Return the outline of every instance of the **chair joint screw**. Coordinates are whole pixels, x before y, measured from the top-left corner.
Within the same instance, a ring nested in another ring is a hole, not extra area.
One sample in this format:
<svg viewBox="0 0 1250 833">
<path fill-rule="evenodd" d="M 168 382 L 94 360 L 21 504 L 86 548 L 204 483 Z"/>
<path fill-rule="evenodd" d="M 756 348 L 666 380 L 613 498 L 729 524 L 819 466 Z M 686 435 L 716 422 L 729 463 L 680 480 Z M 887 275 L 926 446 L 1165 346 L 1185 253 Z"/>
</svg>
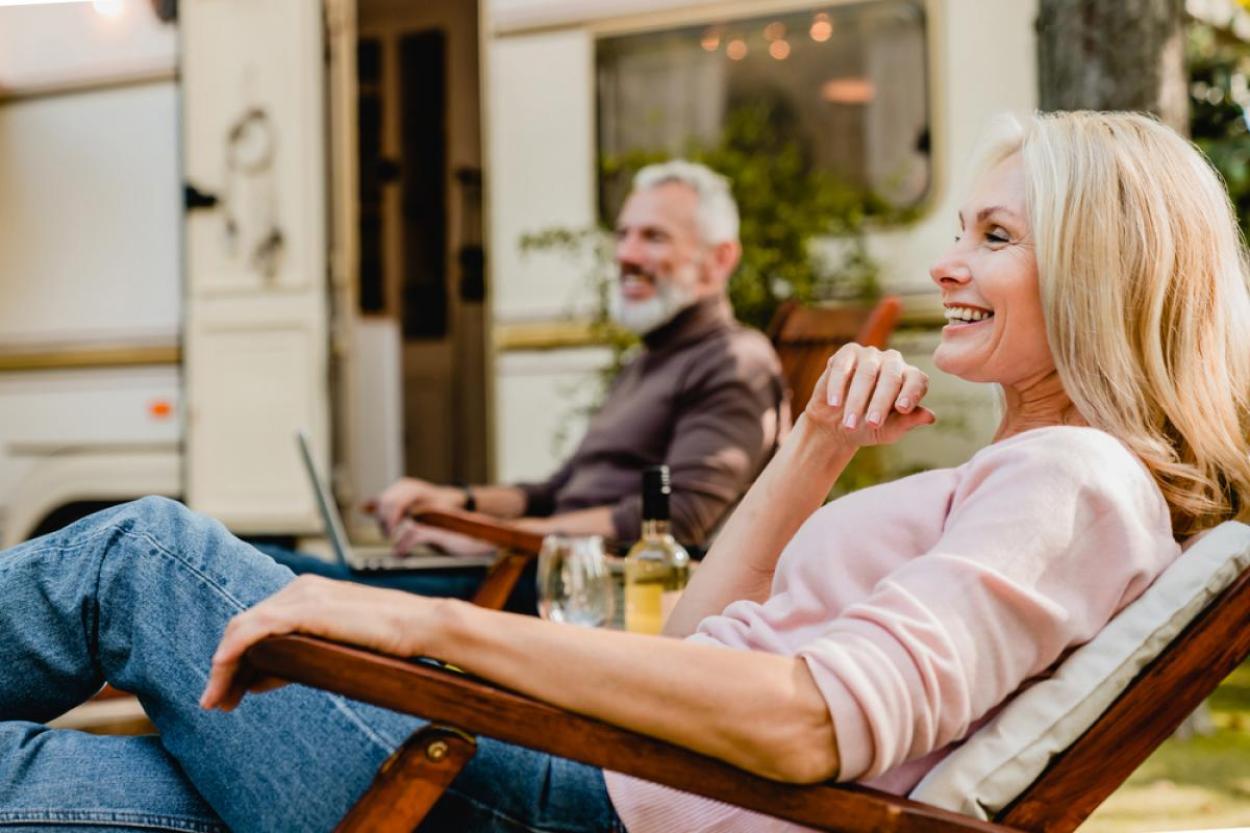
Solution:
<svg viewBox="0 0 1250 833">
<path fill-rule="evenodd" d="M 426 748 L 426 756 L 432 761 L 436 762 L 440 761 L 446 757 L 448 752 L 448 745 L 445 741 L 437 740 L 430 743 Z"/>
</svg>

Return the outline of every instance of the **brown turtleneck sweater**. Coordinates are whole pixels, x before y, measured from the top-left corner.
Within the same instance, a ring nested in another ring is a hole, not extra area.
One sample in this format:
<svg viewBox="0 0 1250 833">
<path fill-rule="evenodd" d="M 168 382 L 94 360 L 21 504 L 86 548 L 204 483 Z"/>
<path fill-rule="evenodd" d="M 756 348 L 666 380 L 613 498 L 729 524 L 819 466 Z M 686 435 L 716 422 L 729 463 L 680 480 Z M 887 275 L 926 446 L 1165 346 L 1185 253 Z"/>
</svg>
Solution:
<svg viewBox="0 0 1250 833">
<path fill-rule="evenodd" d="M 683 543 L 700 547 L 759 471 L 776 443 L 778 417 L 788 425 L 788 413 L 782 400 L 784 388 L 778 357 L 765 336 L 736 322 L 726 298 L 719 296 L 700 301 L 644 337 L 644 350 L 622 370 L 571 459 L 544 482 L 518 484 L 527 495 L 526 515 L 543 516 L 599 506 L 612 506 L 617 540 L 627 542 L 639 538 L 641 521 L 641 471 L 649 465 L 668 464 L 672 483 L 671 509 L 673 534 Z"/>
</svg>

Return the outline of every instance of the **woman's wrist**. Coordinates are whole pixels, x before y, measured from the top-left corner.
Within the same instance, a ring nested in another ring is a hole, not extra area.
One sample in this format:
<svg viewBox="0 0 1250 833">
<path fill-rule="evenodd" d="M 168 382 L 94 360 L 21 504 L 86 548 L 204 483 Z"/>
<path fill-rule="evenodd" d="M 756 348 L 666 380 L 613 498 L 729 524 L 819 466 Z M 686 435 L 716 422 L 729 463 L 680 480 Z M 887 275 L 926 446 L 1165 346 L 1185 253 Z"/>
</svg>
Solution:
<svg viewBox="0 0 1250 833">
<path fill-rule="evenodd" d="M 454 627 L 451 622 L 457 615 L 454 608 L 455 599 L 425 597 L 410 595 L 397 622 L 402 642 L 402 650 L 396 652 L 398 656 L 414 657 L 429 657 L 450 662 L 447 649 L 454 639 L 449 633 Z"/>
<path fill-rule="evenodd" d="M 832 468 L 836 468 L 838 474 L 846 466 L 859 448 L 849 441 L 836 427 L 823 425 L 809 418 L 807 414 L 803 412 L 795 423 L 789 439 L 793 440 L 801 458 Z"/>
</svg>

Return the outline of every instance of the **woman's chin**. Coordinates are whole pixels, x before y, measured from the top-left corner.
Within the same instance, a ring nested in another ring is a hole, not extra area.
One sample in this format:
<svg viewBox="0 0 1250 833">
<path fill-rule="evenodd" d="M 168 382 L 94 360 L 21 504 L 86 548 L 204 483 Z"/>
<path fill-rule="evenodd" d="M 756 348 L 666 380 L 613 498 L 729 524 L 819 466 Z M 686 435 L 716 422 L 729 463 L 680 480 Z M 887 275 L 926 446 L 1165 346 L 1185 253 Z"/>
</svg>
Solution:
<svg viewBox="0 0 1250 833">
<path fill-rule="evenodd" d="M 939 345 L 933 356 L 934 365 L 939 371 L 959 378 L 965 381 L 979 383 L 996 381 L 986 377 L 984 365 L 968 355 L 960 355 L 959 351 L 944 349 L 945 345 Z"/>
</svg>

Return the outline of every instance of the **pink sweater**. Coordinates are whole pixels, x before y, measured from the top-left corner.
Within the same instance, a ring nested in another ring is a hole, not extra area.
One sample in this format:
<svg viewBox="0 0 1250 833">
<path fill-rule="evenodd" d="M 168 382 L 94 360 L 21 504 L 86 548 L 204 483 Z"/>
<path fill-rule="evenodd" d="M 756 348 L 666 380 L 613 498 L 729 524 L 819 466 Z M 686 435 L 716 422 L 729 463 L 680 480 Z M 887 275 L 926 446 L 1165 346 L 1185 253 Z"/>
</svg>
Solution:
<svg viewBox="0 0 1250 833">
<path fill-rule="evenodd" d="M 820 509 L 807 520 L 779 557 L 770 596 L 764 603 L 738 601 L 703 621 L 691 641 L 802 657 L 824 696 L 835 728 L 841 760 L 840 780 L 856 780 L 899 795 L 908 792 L 936 763 L 1029 680 L 1045 673 L 1067 650 L 1090 639 L 1179 555 L 1164 498 L 1143 465 L 1112 436 L 1090 428 L 1054 427 L 1029 431 L 990 445 L 957 468 L 930 471 L 849 495 Z M 630 833 L 760 833 L 803 829 L 787 823 L 608 771 L 605 776 L 612 801 Z"/>
</svg>

